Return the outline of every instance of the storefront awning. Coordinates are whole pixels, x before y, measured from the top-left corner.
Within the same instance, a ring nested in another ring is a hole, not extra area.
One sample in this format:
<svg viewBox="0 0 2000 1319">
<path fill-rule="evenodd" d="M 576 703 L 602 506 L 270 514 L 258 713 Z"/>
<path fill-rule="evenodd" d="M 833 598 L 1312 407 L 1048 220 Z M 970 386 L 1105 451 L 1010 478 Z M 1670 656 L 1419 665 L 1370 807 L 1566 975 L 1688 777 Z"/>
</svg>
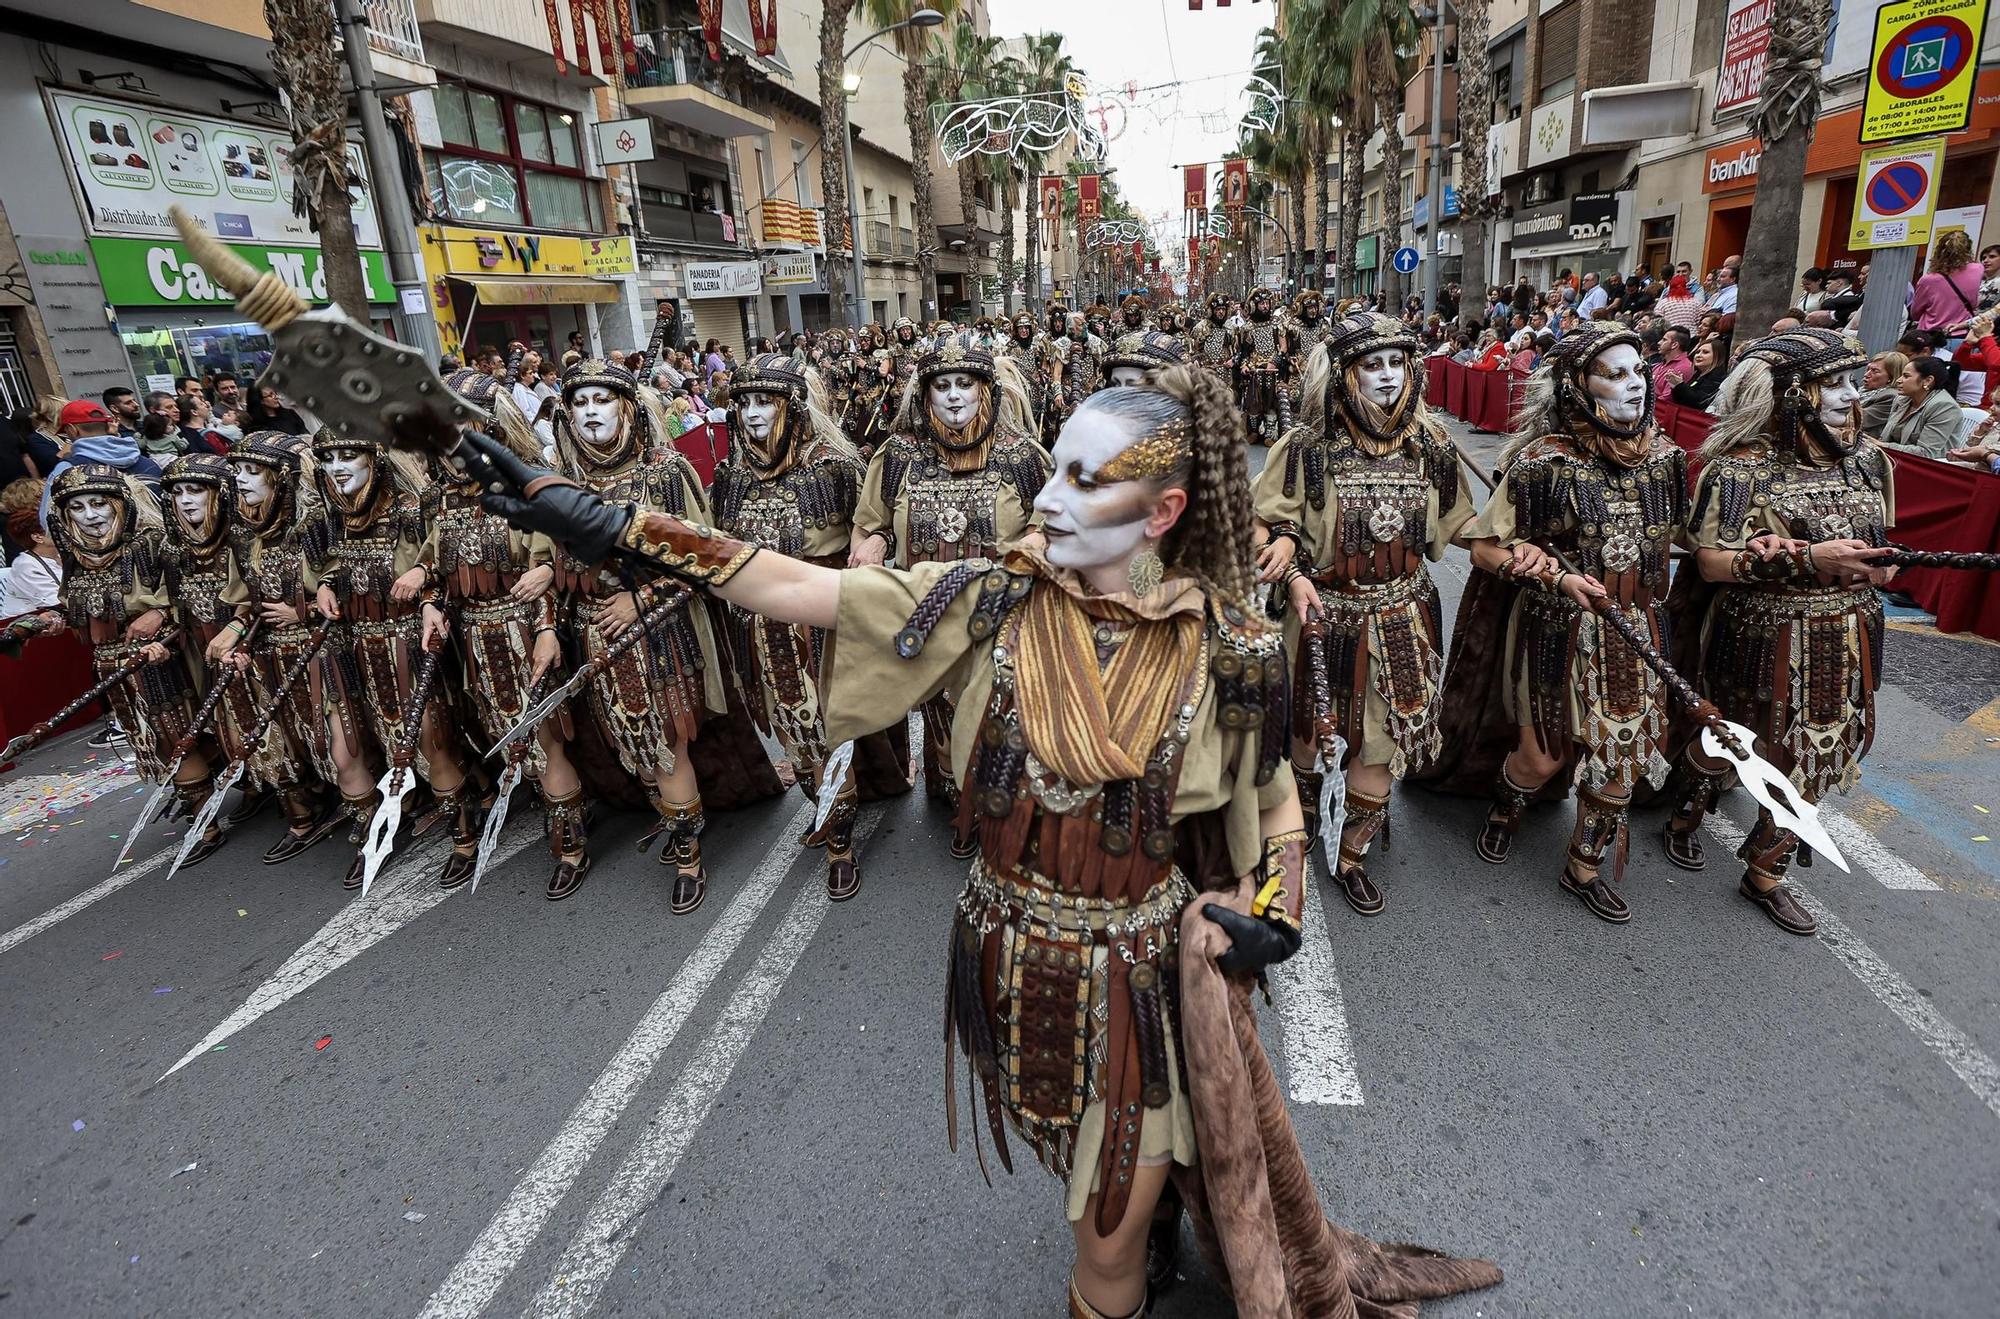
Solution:
<svg viewBox="0 0 2000 1319">
<path fill-rule="evenodd" d="M 471 277 L 453 275 L 453 280 L 472 289 L 481 304 L 488 306 L 509 306 L 555 304 L 608 303 L 618 301 L 618 286 L 610 282 L 584 276 L 547 278 Z"/>
</svg>

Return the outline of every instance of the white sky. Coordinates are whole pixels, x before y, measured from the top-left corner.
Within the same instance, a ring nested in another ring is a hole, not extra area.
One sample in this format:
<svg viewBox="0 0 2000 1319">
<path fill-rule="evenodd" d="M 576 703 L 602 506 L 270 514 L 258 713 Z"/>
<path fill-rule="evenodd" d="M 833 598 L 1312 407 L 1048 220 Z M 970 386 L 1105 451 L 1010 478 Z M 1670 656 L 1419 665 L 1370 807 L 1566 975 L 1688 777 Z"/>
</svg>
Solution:
<svg viewBox="0 0 2000 1319">
<path fill-rule="evenodd" d="M 1144 215 L 1169 217 L 1160 230 L 1165 252 L 1175 252 L 1174 237 L 1182 237 L 1182 178 L 1177 165 L 1220 160 L 1237 140 L 1237 124 L 1248 102 L 1241 91 L 1249 76 L 1257 31 L 1274 23 L 1276 4 L 1237 0 L 1224 9 L 1206 0 L 1200 13 L 1189 10 L 1186 0 L 989 0 L 990 31 L 1001 38 L 1044 31 L 1062 31 L 1072 60 L 1083 69 L 1094 91 L 1105 88 L 1121 100 L 1129 83 L 1144 89 L 1178 82 L 1178 86 L 1139 91 L 1120 135 L 1109 144 L 1109 161 L 1122 194 Z"/>
</svg>

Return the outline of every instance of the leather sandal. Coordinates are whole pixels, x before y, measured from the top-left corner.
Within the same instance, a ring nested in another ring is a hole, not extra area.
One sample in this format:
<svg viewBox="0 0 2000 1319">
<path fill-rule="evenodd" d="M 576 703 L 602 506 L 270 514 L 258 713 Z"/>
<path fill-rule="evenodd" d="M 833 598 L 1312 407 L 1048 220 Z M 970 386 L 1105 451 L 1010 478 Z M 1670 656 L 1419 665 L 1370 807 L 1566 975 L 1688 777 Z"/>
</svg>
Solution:
<svg viewBox="0 0 2000 1319">
<path fill-rule="evenodd" d="M 826 880 L 826 890 L 829 901 L 837 903 L 846 901 L 858 894 L 861 886 L 861 878 L 854 856 L 850 855 L 829 859 Z"/>
<path fill-rule="evenodd" d="M 259 815 L 276 800 L 276 794 L 268 789 L 255 789 L 244 793 L 236 806 L 222 814 L 220 822 L 224 829 L 234 829 Z"/>
<path fill-rule="evenodd" d="M 707 875 L 692 844 L 693 840 L 689 839 L 684 844 L 670 845 L 662 858 L 676 867 L 670 900 L 670 911 L 677 915 L 689 914 L 700 906 L 705 896 L 707 881 Z"/>
<path fill-rule="evenodd" d="M 261 858 L 264 865 L 280 864 L 302 854 L 335 832 L 342 822 L 342 814 L 336 809 L 328 806 L 303 835 L 285 830 Z"/>
<path fill-rule="evenodd" d="M 1631 920 L 1631 910 L 1624 901 L 1602 878 L 1594 878 L 1587 882 L 1579 880 L 1566 865 L 1559 880 L 1562 887 L 1580 900 L 1592 914 L 1609 923 L 1622 924 Z"/>
<path fill-rule="evenodd" d="M 1675 829 L 1671 818 L 1662 826 L 1662 841 L 1666 859 L 1679 868 L 1689 871 L 1700 871 L 1705 868 L 1706 858 L 1698 827 L 1684 830 Z"/>
<path fill-rule="evenodd" d="M 559 860 L 547 883 L 545 896 L 548 901 L 560 901 L 572 895 L 579 887 L 592 868 L 592 858 L 586 854 L 574 861 L 566 859 Z"/>
<path fill-rule="evenodd" d="M 954 824 L 951 831 L 949 846 L 950 855 L 957 860 L 969 860 L 978 855 L 981 848 L 977 825 L 968 833 L 963 832 Z"/>
<path fill-rule="evenodd" d="M 1515 831 L 1503 820 L 1494 819 L 1490 815 L 1483 825 L 1476 842 L 1476 849 L 1479 856 L 1488 863 L 1497 865 L 1506 863 L 1509 857 Z"/>
<path fill-rule="evenodd" d="M 1342 868 L 1336 876 L 1344 898 L 1359 915 L 1372 916 L 1379 914 L 1385 908 L 1385 898 L 1379 889 L 1369 878 L 1364 868 L 1360 866 Z"/>
<path fill-rule="evenodd" d="M 194 845 L 182 865 L 183 869 L 192 867 L 211 856 L 221 848 L 227 837 L 227 832 L 211 827 L 209 833 Z"/>
<path fill-rule="evenodd" d="M 1739 886 L 1739 892 L 1759 908 L 1779 927 L 1789 933 L 1801 936 L 1811 936 L 1817 933 L 1817 920 L 1799 904 L 1787 885 L 1780 883 L 1767 890 L 1757 890 L 1746 874 Z"/>
<path fill-rule="evenodd" d="M 353 859 L 347 872 L 342 881 L 342 887 L 346 890 L 357 890 L 361 888 L 365 871 L 365 862 L 361 854 L 357 853 Z"/>
<path fill-rule="evenodd" d="M 465 855 L 453 851 L 446 858 L 439 875 L 438 888 L 449 890 L 461 886 L 472 878 L 477 869 L 477 854 Z"/>
</svg>

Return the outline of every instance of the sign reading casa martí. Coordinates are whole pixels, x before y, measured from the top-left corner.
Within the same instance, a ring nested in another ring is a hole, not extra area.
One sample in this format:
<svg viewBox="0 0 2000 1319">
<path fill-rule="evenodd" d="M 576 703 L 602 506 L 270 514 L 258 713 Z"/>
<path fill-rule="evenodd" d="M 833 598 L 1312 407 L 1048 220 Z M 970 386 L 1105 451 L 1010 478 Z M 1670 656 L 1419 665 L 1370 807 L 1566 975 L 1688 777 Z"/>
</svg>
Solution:
<svg viewBox="0 0 2000 1319">
<path fill-rule="evenodd" d="M 214 281 L 183 245 L 176 242 L 96 238 L 89 241 L 107 301 L 116 306 L 227 304 L 234 301 L 233 295 Z M 232 249 L 258 270 L 270 270 L 308 301 L 322 305 L 329 301 L 323 252 L 310 249 L 232 245 Z M 395 295 L 381 251 L 361 251 L 363 280 L 369 302 L 391 302 Z"/>
</svg>

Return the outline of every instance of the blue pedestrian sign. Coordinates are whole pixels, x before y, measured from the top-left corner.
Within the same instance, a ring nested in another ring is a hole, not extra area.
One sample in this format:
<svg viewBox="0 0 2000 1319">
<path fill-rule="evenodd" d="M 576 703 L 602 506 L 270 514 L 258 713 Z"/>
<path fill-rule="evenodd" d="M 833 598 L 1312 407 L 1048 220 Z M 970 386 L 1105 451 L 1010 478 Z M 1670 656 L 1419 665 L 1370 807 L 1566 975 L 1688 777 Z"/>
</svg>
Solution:
<svg viewBox="0 0 2000 1319">
<path fill-rule="evenodd" d="M 1392 258 L 1393 268 L 1399 273 L 1410 274 L 1418 268 L 1421 258 L 1420 250 L 1413 246 L 1398 247 Z"/>
</svg>

